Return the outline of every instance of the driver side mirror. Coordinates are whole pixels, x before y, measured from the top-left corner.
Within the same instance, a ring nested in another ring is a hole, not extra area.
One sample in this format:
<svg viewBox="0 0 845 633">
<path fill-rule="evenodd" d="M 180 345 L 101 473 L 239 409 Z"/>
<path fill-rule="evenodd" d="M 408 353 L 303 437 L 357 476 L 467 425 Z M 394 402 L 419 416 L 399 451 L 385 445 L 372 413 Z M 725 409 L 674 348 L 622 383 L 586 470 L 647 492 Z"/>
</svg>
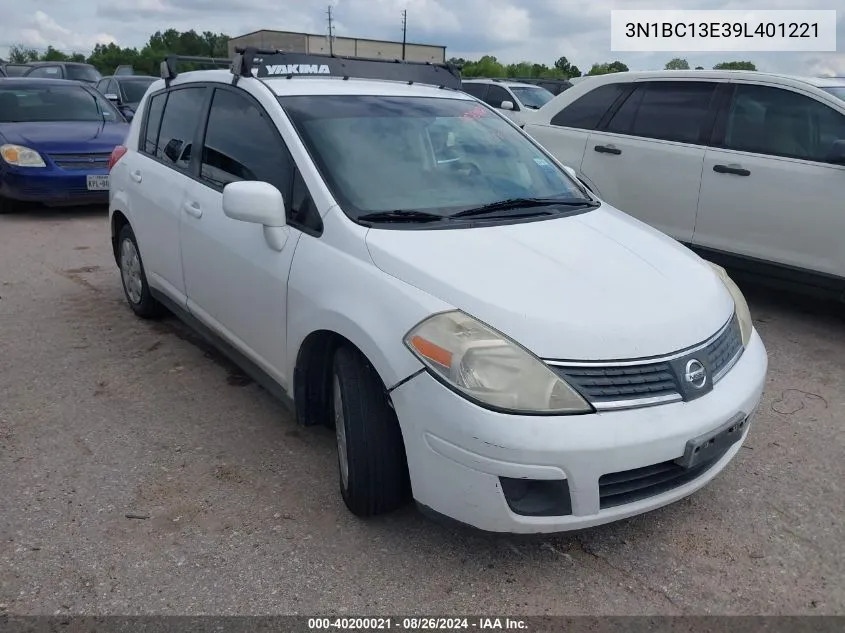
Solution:
<svg viewBox="0 0 845 633">
<path fill-rule="evenodd" d="M 833 143 L 826 157 L 825 162 L 845 166 L 845 139 L 840 139 Z"/>
<path fill-rule="evenodd" d="M 504 100 L 506 101 L 502 101 L 500 105 L 500 109 L 510 111 L 514 110 L 514 104 L 513 102 L 509 100 Z"/>
<path fill-rule="evenodd" d="M 237 181 L 228 184 L 224 187 L 222 204 L 225 215 L 230 218 L 246 222 L 254 223 L 270 227 L 282 227 L 286 226 L 285 206 L 282 194 L 276 187 L 266 182 L 258 181 Z"/>
<path fill-rule="evenodd" d="M 262 225 L 265 239 L 267 243 L 273 250 L 281 251 L 287 239 L 285 203 L 281 192 L 274 186 L 266 182 L 258 181 L 236 181 L 228 184 L 223 188 L 222 206 L 225 215 L 232 219 Z"/>
</svg>

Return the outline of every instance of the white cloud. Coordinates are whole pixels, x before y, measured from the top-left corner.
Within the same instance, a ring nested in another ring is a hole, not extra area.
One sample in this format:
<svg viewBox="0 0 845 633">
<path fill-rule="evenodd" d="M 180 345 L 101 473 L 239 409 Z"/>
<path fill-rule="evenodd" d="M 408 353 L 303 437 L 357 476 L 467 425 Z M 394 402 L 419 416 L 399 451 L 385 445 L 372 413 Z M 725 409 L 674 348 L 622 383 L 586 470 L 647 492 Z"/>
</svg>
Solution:
<svg viewBox="0 0 845 633">
<path fill-rule="evenodd" d="M 584 71 L 594 63 L 619 59 L 634 69 L 659 68 L 674 56 L 686 57 L 691 65 L 709 67 L 723 60 L 748 59 L 764 70 L 814 74 L 845 74 L 845 53 L 730 53 L 716 54 L 668 53 L 617 53 L 610 50 L 610 11 L 614 8 L 630 8 L 630 0 L 408 0 L 72 0 L 7 0 L 3 12 L 3 28 L 0 34 L 0 57 L 6 57 L 10 44 L 22 44 L 43 49 L 50 45 L 65 51 L 88 52 L 97 43 L 116 42 L 123 46 L 142 47 L 151 33 L 168 29 L 222 32 L 236 35 L 264 28 L 325 33 L 327 29 L 326 7 L 332 2 L 336 35 L 401 40 L 401 11 L 408 10 L 408 41 L 445 45 L 449 56 L 477 58 L 484 54 L 496 55 L 502 62 L 535 61 L 550 64 L 563 54 Z M 694 3 L 675 0 L 652 0 L 636 4 L 643 9 L 677 9 L 680 3 L 694 9 L 784 9 L 797 7 L 794 0 L 698 0 Z M 840 9 L 838 23 L 840 51 L 845 44 L 845 11 L 841 10 L 841 0 L 802 0 L 805 9 Z"/>
</svg>

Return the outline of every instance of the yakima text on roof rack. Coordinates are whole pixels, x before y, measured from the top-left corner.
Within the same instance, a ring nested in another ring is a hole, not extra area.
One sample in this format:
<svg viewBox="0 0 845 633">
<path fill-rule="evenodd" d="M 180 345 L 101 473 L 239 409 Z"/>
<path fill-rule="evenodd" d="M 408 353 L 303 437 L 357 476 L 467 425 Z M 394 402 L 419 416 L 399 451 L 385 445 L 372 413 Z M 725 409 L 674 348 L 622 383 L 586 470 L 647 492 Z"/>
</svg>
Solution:
<svg viewBox="0 0 845 633">
<path fill-rule="evenodd" d="M 427 84 L 455 89 L 461 89 L 460 71 L 453 64 L 365 58 L 358 58 L 319 54 L 307 54 L 252 48 L 235 48 L 236 53 L 233 59 L 170 55 L 161 65 L 161 76 L 168 81 L 177 76 L 177 63 L 182 62 L 223 67 L 228 66 L 234 76 L 233 84 L 242 76 L 258 78 L 306 76 L 312 75 L 343 78 L 375 79 Z"/>
</svg>

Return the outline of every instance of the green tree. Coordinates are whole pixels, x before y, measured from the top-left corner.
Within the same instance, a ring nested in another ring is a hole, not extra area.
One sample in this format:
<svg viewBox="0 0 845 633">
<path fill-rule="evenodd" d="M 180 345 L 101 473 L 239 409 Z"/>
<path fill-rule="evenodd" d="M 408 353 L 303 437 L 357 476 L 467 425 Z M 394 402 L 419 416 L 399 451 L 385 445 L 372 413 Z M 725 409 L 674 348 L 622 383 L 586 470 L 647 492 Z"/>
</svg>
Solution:
<svg viewBox="0 0 845 633">
<path fill-rule="evenodd" d="M 69 56 L 63 52 L 56 49 L 49 45 L 47 49 L 43 54 L 39 56 L 39 61 L 54 61 L 58 62 L 69 61 Z"/>
<path fill-rule="evenodd" d="M 625 72 L 629 71 L 629 67 L 620 61 L 616 61 L 608 63 L 597 63 L 593 65 L 586 75 L 600 75 L 618 72 Z"/>
<path fill-rule="evenodd" d="M 10 47 L 9 54 L 9 62 L 14 63 L 21 64 L 33 61 L 37 61 L 39 58 L 39 54 L 37 50 L 32 48 L 27 48 L 21 45 L 14 45 Z"/>
<path fill-rule="evenodd" d="M 717 64 L 712 68 L 715 70 L 743 70 L 756 71 L 757 69 L 755 64 L 750 61 L 732 61 L 728 62 L 724 62 Z"/>
<path fill-rule="evenodd" d="M 665 64 L 665 70 L 689 70 L 690 68 L 689 64 L 687 60 L 682 58 L 674 58 Z"/>
<path fill-rule="evenodd" d="M 580 76 L 581 72 L 578 67 L 570 63 L 568 59 L 564 56 L 560 56 L 554 63 L 554 67 L 558 72 L 558 76 L 567 79 L 574 77 Z"/>
<path fill-rule="evenodd" d="M 502 77 L 506 76 L 506 70 L 505 66 L 498 62 L 497 57 L 486 55 L 476 62 L 467 62 L 462 71 L 462 75 L 468 77 Z"/>
</svg>

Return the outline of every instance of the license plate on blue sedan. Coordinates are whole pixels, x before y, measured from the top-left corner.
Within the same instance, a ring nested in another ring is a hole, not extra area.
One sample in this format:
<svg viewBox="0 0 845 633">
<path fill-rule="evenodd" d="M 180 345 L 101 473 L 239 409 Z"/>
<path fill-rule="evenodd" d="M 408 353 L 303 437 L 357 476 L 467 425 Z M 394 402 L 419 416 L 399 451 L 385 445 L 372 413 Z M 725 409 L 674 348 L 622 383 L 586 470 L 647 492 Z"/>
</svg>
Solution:
<svg viewBox="0 0 845 633">
<path fill-rule="evenodd" d="M 96 191 L 109 190 L 110 182 L 109 175 L 87 175 L 87 189 L 90 191 Z"/>
</svg>

